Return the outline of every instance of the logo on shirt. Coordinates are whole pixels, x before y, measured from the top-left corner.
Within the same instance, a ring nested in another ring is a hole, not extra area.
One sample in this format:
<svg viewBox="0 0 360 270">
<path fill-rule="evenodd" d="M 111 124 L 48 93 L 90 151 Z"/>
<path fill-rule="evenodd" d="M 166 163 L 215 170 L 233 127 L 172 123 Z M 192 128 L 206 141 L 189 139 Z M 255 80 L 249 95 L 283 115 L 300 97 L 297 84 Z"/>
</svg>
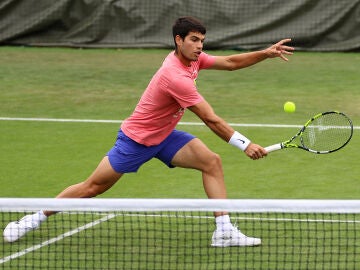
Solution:
<svg viewBox="0 0 360 270">
<path fill-rule="evenodd" d="M 184 108 L 180 108 L 174 115 L 173 113 L 173 118 L 177 118 L 182 116 L 184 113 L 185 109 Z"/>
</svg>

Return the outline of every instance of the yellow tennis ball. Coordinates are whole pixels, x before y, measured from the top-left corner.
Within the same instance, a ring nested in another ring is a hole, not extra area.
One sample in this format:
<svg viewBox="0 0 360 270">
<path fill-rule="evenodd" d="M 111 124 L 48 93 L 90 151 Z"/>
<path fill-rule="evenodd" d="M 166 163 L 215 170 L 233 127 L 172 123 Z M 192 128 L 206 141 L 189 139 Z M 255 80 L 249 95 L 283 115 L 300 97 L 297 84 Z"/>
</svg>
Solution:
<svg viewBox="0 0 360 270">
<path fill-rule="evenodd" d="M 296 109 L 295 103 L 291 102 L 292 101 L 287 101 L 286 103 L 285 101 L 284 107 L 284 111 L 288 113 L 294 113 Z"/>
</svg>

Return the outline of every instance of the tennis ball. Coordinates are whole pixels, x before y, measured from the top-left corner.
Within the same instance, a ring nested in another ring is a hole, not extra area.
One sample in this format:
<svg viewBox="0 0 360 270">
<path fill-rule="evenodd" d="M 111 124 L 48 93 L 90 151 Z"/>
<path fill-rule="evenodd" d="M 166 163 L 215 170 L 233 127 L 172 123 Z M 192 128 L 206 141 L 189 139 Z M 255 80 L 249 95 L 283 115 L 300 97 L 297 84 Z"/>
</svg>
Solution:
<svg viewBox="0 0 360 270">
<path fill-rule="evenodd" d="M 291 102 L 292 101 L 288 101 L 284 103 L 284 111 L 288 113 L 294 113 L 296 108 L 295 103 Z"/>
</svg>

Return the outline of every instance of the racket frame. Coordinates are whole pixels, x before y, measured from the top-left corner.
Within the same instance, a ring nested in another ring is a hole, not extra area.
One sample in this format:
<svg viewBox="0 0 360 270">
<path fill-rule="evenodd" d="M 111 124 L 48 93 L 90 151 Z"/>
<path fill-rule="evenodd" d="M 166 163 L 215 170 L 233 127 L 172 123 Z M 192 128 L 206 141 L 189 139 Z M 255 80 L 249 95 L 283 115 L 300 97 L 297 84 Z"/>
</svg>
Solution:
<svg viewBox="0 0 360 270">
<path fill-rule="evenodd" d="M 337 111 L 329 111 L 321 113 L 320 113 L 314 116 L 306 122 L 304 126 L 298 131 L 298 133 L 288 140 L 283 142 L 265 147 L 266 152 L 270 152 L 286 148 L 299 148 L 308 151 L 312 153 L 321 154 L 326 154 L 334 152 L 339 150 L 348 144 L 352 137 L 353 133 L 353 125 L 351 120 L 348 116 L 341 112 Z M 320 151 L 314 150 L 304 146 L 303 143 L 302 135 L 307 127 L 316 119 L 324 115 L 328 114 L 332 114 L 333 113 L 340 114 L 348 120 L 351 131 L 350 135 L 346 142 L 341 146 L 335 149 L 329 150 Z M 298 136 L 302 145 L 297 145 L 299 144 L 292 143 Z"/>
</svg>

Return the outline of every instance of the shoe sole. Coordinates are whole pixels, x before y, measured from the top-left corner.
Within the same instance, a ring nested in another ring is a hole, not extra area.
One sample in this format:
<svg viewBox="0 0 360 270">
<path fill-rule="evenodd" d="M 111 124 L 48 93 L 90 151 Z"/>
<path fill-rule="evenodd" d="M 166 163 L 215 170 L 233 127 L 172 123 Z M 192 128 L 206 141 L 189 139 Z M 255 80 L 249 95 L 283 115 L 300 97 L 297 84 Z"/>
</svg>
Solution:
<svg viewBox="0 0 360 270">
<path fill-rule="evenodd" d="M 255 242 L 251 243 L 250 242 L 246 243 L 240 243 L 242 244 L 236 243 L 231 243 L 230 241 L 226 242 L 223 242 L 219 244 L 213 243 L 210 245 L 213 247 L 231 247 L 235 246 L 242 247 L 246 247 L 257 246 L 261 245 L 261 239 L 259 242 Z"/>
</svg>

